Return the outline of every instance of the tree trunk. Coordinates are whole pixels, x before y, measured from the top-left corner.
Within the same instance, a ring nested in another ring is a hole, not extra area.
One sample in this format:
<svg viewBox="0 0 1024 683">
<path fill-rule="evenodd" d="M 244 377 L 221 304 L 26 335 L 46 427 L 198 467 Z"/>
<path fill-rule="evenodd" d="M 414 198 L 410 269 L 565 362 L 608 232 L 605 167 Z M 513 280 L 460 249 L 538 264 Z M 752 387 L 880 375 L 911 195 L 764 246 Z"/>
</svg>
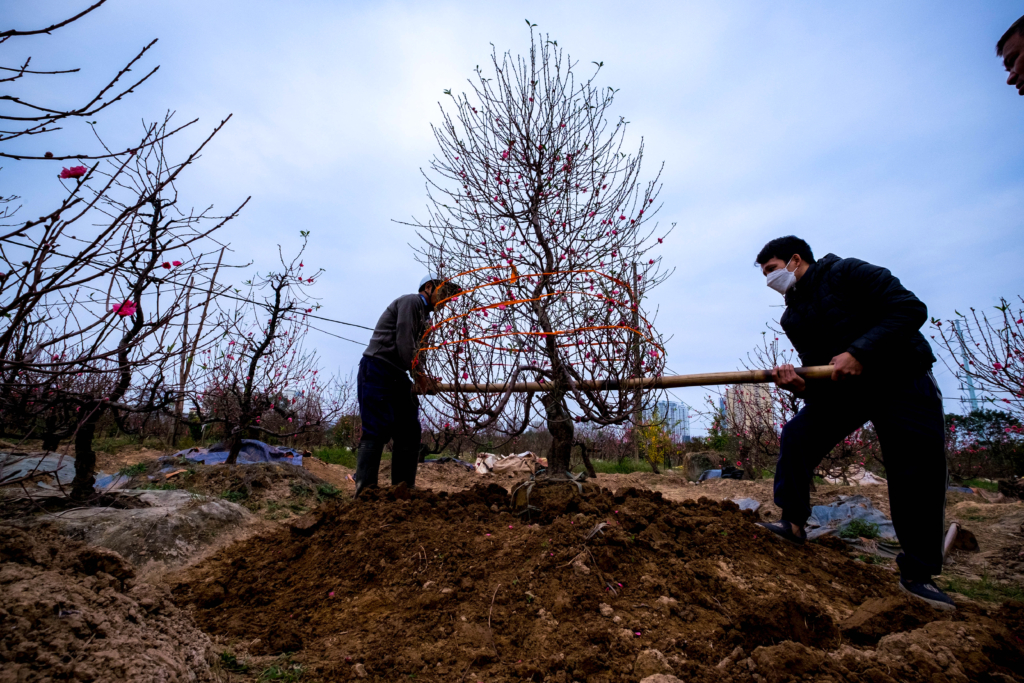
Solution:
<svg viewBox="0 0 1024 683">
<path fill-rule="evenodd" d="M 582 441 L 577 441 L 576 444 L 581 448 L 581 456 L 583 464 L 588 474 L 592 478 L 596 478 L 597 474 L 589 457 L 588 446 Z"/>
<path fill-rule="evenodd" d="M 56 433 L 57 425 L 56 417 L 51 414 L 45 421 L 45 431 L 42 440 L 42 449 L 45 451 L 56 451 L 60 442 L 60 436 Z"/>
<path fill-rule="evenodd" d="M 543 401 L 546 409 L 548 430 L 552 437 L 552 443 L 548 461 L 548 469 L 551 474 L 561 474 L 569 471 L 571 463 L 571 453 L 574 437 L 574 428 L 571 416 L 563 405 L 561 392 L 554 391 L 545 395 Z"/>
<path fill-rule="evenodd" d="M 242 445 L 242 429 L 234 429 L 232 434 L 231 445 L 229 453 L 229 456 L 225 462 L 225 464 L 232 465 L 236 464 Z"/>
<path fill-rule="evenodd" d="M 94 472 L 96 460 L 95 453 L 92 448 L 92 444 L 98 419 L 99 411 L 95 411 L 84 423 L 80 425 L 75 435 L 75 475 L 72 485 L 71 498 L 78 500 L 82 500 L 92 497 L 95 493 L 94 487 L 95 481 Z"/>
</svg>

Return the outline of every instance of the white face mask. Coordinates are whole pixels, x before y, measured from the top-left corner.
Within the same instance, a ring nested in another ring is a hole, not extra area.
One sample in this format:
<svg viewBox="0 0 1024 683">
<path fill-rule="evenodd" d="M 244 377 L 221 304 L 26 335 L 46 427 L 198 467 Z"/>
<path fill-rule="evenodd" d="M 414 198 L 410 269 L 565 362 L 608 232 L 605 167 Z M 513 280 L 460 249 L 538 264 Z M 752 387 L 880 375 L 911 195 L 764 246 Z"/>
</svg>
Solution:
<svg viewBox="0 0 1024 683">
<path fill-rule="evenodd" d="M 798 282 L 794 271 L 788 271 L 789 262 L 783 270 L 775 270 L 767 275 L 767 286 L 784 295 Z"/>
</svg>

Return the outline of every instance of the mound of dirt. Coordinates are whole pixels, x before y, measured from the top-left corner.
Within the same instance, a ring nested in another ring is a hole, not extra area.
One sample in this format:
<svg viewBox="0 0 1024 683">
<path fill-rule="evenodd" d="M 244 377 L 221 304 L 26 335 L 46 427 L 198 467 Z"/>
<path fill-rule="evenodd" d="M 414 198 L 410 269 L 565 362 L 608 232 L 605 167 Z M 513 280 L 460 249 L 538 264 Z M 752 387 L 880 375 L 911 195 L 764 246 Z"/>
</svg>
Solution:
<svg viewBox="0 0 1024 683">
<path fill-rule="evenodd" d="M 70 540 L 51 530 L 40 528 L 29 533 L 16 529 L 5 529 L 0 535 L 0 682 L 89 681 L 177 682 L 214 680 L 207 657 L 211 641 L 169 599 L 167 591 L 146 583 L 135 583 L 133 567 L 116 553 Z"/>
<path fill-rule="evenodd" d="M 125 492 L 112 497 L 122 504 L 118 507 L 76 507 L 53 516 L 28 516 L 13 522 L 17 526 L 30 529 L 40 525 L 47 525 L 68 537 L 115 551 L 139 568 L 152 561 L 167 566 L 184 564 L 224 536 L 241 532 L 257 521 L 246 509 L 229 501 L 198 496 L 179 490 L 156 490 L 143 492 Z"/>
<path fill-rule="evenodd" d="M 326 506 L 292 526 L 230 546 L 180 575 L 174 594 L 204 629 L 258 655 L 297 650 L 309 676 L 327 679 L 474 681 L 636 681 L 648 675 L 675 675 L 687 681 L 781 681 L 828 676 L 831 681 L 1015 680 L 1024 665 L 1024 642 L 1016 641 L 1009 623 L 1020 618 L 993 614 L 967 603 L 952 615 L 913 605 L 898 597 L 894 575 L 817 544 L 796 548 L 770 537 L 732 502 L 665 500 L 659 493 L 632 489 L 616 493 L 590 486 L 581 495 L 568 485 L 539 487 L 532 492 L 530 520 L 514 513 L 506 490 L 494 484 L 452 494 L 397 488 L 370 491 L 366 499 Z"/>
</svg>

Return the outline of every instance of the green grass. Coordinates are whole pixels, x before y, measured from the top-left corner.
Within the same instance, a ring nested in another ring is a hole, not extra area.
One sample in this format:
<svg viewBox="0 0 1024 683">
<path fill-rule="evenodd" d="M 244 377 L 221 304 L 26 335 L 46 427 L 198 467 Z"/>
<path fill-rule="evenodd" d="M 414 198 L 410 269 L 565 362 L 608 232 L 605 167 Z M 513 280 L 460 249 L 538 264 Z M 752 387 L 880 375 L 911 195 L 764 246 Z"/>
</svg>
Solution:
<svg viewBox="0 0 1024 683">
<path fill-rule="evenodd" d="M 129 478 L 145 474 L 148 469 L 146 463 L 137 463 L 132 465 L 127 465 L 121 468 L 116 474 Z"/>
<path fill-rule="evenodd" d="M 998 484 L 995 482 L 978 479 L 970 479 L 962 482 L 961 486 L 973 488 L 978 488 L 994 492 L 998 492 Z"/>
<path fill-rule="evenodd" d="M 248 493 L 244 491 L 226 491 L 221 494 L 221 498 L 228 500 L 228 501 L 237 503 L 242 501 L 248 498 Z"/>
<path fill-rule="evenodd" d="M 883 557 L 875 555 L 860 554 L 856 556 L 858 560 L 867 564 L 880 565 L 888 565 L 890 561 Z"/>
<path fill-rule="evenodd" d="M 291 661 L 291 656 L 285 656 L 283 660 L 265 669 L 259 676 L 257 680 L 261 683 L 265 681 L 283 681 L 289 683 L 296 683 L 301 680 L 304 672 L 302 665 Z"/>
<path fill-rule="evenodd" d="M 858 519 L 854 519 L 843 527 L 838 534 L 841 538 L 863 538 L 872 539 L 879 537 L 879 528 L 877 524 L 868 522 Z"/>
<path fill-rule="evenodd" d="M 356 453 L 346 448 L 338 447 L 327 447 L 314 450 L 313 455 L 327 463 L 340 465 L 354 469 L 356 466 Z"/>
<path fill-rule="evenodd" d="M 178 486 L 172 483 L 147 483 L 149 482 L 139 485 L 138 489 L 149 490 L 175 490 L 179 488 Z"/>
<path fill-rule="evenodd" d="M 228 671 L 235 673 L 247 673 L 249 670 L 249 666 L 239 661 L 234 654 L 227 651 L 220 653 L 220 664 Z"/>
<path fill-rule="evenodd" d="M 591 460 L 594 468 L 597 473 L 611 474 L 616 473 L 627 474 L 635 472 L 651 472 L 653 471 L 649 463 L 645 461 L 639 461 L 631 459 L 627 459 L 620 461 Z M 585 471 L 584 467 L 581 465 L 574 470 L 577 472 Z"/>
<path fill-rule="evenodd" d="M 1024 586 L 997 583 L 985 574 L 980 580 L 973 581 L 955 576 L 941 579 L 943 590 L 959 593 L 973 600 L 989 602 L 1003 602 L 1009 600 L 1024 601 Z"/>
</svg>

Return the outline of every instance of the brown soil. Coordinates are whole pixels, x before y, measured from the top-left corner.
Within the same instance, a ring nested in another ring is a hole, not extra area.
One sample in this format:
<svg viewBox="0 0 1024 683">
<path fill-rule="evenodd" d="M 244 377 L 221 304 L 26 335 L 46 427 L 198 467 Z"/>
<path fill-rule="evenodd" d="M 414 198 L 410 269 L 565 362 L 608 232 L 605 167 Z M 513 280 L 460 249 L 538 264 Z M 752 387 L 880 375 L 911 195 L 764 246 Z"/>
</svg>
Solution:
<svg viewBox="0 0 1024 683">
<path fill-rule="evenodd" d="M 452 494 L 400 487 L 372 492 L 364 501 L 331 504 L 291 525 L 231 546 L 179 575 L 174 594 L 208 633 L 233 645 L 241 657 L 296 651 L 310 679 L 395 681 L 410 678 L 435 681 L 636 681 L 649 673 L 672 673 L 688 681 L 776 681 L 810 679 L 841 681 L 1024 680 L 1024 607 L 1010 603 L 996 611 L 961 599 L 956 613 L 941 613 L 900 597 L 893 573 L 852 560 L 844 553 L 816 543 L 799 549 L 769 536 L 733 504 L 702 499 L 673 502 L 661 493 L 632 489 L 616 493 L 590 485 L 582 496 L 567 485 L 536 488 L 529 501 L 539 509 L 528 521 L 513 513 L 506 490 L 494 484 Z"/>
<path fill-rule="evenodd" d="M 140 463 L 155 463 L 161 457 L 166 454 L 164 451 L 147 448 L 140 446 L 128 446 L 118 450 L 115 454 L 100 451 L 96 451 L 96 470 L 111 474 L 117 473 L 121 468 Z M 61 448 L 61 452 L 68 450 L 71 454 L 75 453 L 73 447 L 66 449 Z"/>
<path fill-rule="evenodd" d="M 177 682 L 214 680 L 207 657 L 211 641 L 169 600 L 165 589 L 134 580 L 134 569 L 116 553 L 79 543 L 44 528 L 29 533 L 7 527 L 0 532 L 0 682 L 89 681 Z"/>
</svg>

